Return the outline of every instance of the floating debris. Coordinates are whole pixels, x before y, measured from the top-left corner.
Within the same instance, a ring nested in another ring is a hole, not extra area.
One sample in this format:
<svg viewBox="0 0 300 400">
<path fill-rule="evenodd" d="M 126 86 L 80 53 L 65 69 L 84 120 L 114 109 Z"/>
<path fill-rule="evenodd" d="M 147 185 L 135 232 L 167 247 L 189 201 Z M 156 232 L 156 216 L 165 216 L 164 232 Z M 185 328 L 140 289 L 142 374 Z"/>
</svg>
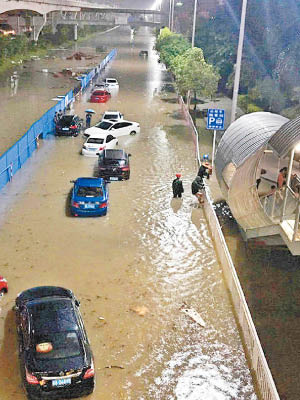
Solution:
<svg viewBox="0 0 300 400">
<path fill-rule="evenodd" d="M 207 326 L 206 325 L 204 321 L 198 312 L 193 308 L 188 306 L 184 303 L 180 309 L 180 310 L 191 318 L 197 323 L 203 327 Z"/>
</svg>

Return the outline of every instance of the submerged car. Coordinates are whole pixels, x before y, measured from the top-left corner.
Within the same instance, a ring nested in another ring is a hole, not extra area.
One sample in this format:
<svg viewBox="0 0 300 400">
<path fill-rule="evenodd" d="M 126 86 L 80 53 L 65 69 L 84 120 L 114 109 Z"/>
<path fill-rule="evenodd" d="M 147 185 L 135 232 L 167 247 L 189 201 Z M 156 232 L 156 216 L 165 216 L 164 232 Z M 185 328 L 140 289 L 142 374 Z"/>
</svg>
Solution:
<svg viewBox="0 0 300 400">
<path fill-rule="evenodd" d="M 110 120 L 108 121 L 118 122 L 123 120 L 123 114 L 121 112 L 117 111 L 105 111 L 102 117 L 101 121 L 105 121 Z"/>
<path fill-rule="evenodd" d="M 60 119 L 56 124 L 56 135 L 59 136 L 65 135 L 66 136 L 78 136 L 79 133 L 82 126 L 82 120 L 76 115 L 63 115 Z"/>
<path fill-rule="evenodd" d="M 84 135 L 88 137 L 93 134 L 105 133 L 109 132 L 116 137 L 127 135 L 135 135 L 136 133 L 140 133 L 140 125 L 136 122 L 122 120 L 117 122 L 106 120 L 105 121 L 101 121 L 94 126 L 85 130 Z"/>
<path fill-rule="evenodd" d="M 118 139 L 109 133 L 105 134 L 91 135 L 86 141 L 83 145 L 82 150 L 82 154 L 86 156 L 97 156 L 98 154 L 99 153 L 105 149 L 111 149 L 115 148 L 118 143 Z"/>
<path fill-rule="evenodd" d="M 3 294 L 8 292 L 8 287 L 7 280 L 1 276 L 0 277 L 0 297 Z"/>
<path fill-rule="evenodd" d="M 113 78 L 106 78 L 105 80 L 104 78 L 104 83 L 106 87 L 110 89 L 111 88 L 117 88 L 119 87 L 119 83 L 118 83 L 117 79 Z"/>
<path fill-rule="evenodd" d="M 101 178 L 89 177 L 82 177 L 72 181 L 74 185 L 72 192 L 71 201 L 71 214 L 75 216 L 102 216 L 107 214 L 108 196 L 108 186 L 106 182 Z"/>
<path fill-rule="evenodd" d="M 111 180 L 111 181 L 116 180 L 116 181 L 121 180 L 128 180 L 130 176 L 130 165 L 129 158 L 132 154 L 128 154 L 123 150 L 116 149 L 112 150 L 105 150 L 99 154 L 98 163 L 98 173 L 100 177 Z"/>
<path fill-rule="evenodd" d="M 100 89 L 93 91 L 90 100 L 90 102 L 95 103 L 104 103 L 108 101 L 110 99 L 111 95 L 107 90 L 98 90 Z"/>
<path fill-rule="evenodd" d="M 92 353 L 79 308 L 79 302 L 71 291 L 62 287 L 50 286 L 41 286 L 29 289 L 20 293 L 16 299 L 15 304 L 16 320 L 19 344 L 21 370 L 25 388 L 29 399 L 34 400 L 71 397 L 76 397 L 93 393 L 95 382 L 95 373 Z"/>
</svg>

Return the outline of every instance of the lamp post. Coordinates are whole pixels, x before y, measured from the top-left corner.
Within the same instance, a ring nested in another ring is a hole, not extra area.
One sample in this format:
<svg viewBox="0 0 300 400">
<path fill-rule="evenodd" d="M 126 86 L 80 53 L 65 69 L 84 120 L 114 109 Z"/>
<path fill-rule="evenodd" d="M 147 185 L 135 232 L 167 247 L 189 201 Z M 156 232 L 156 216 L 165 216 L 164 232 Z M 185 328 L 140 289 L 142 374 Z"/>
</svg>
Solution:
<svg viewBox="0 0 300 400">
<path fill-rule="evenodd" d="M 194 47 L 195 35 L 196 22 L 197 6 L 197 0 L 194 0 L 194 10 L 193 19 L 192 36 L 192 48 Z"/>
<path fill-rule="evenodd" d="M 244 39 L 245 23 L 247 4 L 247 0 L 243 0 L 240 28 L 239 37 L 236 66 L 235 71 L 235 75 L 233 91 L 232 105 L 231 114 L 231 123 L 235 121 L 237 104 L 238 95 L 240 78 L 241 62 L 242 58 L 243 44 Z"/>
</svg>

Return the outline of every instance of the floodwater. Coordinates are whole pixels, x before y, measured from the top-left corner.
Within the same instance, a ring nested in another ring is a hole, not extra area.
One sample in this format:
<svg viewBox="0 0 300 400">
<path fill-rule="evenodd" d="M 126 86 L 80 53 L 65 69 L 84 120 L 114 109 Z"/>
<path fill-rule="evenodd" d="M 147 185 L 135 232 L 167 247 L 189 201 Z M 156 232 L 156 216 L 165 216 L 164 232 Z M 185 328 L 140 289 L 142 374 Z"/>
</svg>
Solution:
<svg viewBox="0 0 300 400">
<path fill-rule="evenodd" d="M 154 40 L 150 30 L 141 28 L 133 39 L 129 29 L 124 28 L 86 42 L 88 46 L 105 45 L 118 48 L 118 56 L 107 68 L 104 76 L 117 77 L 121 90 L 106 104 L 92 104 L 97 113 L 92 122 L 96 121 L 104 110 L 117 109 L 124 113 L 126 119 L 140 122 L 142 132 L 137 136 L 119 138 L 119 146 L 132 153 L 130 181 L 110 183 L 109 211 L 106 217 L 81 219 L 69 216 L 69 196 L 72 185 L 69 181 L 80 176 L 93 176 L 96 160 L 79 155 L 83 138 L 49 138 L 42 143 L 39 149 L 8 186 L 1 191 L 0 271 L 9 281 L 9 293 L 1 300 L 0 331 L 0 400 L 25 399 L 18 368 L 17 344 L 12 306 L 18 292 L 37 285 L 58 285 L 70 288 L 81 301 L 81 308 L 95 358 L 97 385 L 94 393 L 87 398 L 94 400 L 138 399 L 143 400 L 157 399 L 220 400 L 252 400 L 257 399 L 220 266 L 217 260 L 202 210 L 198 209 L 190 191 L 190 185 L 197 171 L 191 134 L 179 111 L 175 94 L 170 91 L 170 79 L 152 49 Z M 182 173 L 185 192 L 182 200 L 171 198 L 171 183 L 177 171 Z M 183 305 L 195 308 L 207 325 L 203 328 L 181 311 Z M 83 117 L 88 96 L 84 95 L 75 105 L 76 112 Z M 149 58 L 141 58 L 138 54 L 141 49 L 149 50 Z"/>
</svg>

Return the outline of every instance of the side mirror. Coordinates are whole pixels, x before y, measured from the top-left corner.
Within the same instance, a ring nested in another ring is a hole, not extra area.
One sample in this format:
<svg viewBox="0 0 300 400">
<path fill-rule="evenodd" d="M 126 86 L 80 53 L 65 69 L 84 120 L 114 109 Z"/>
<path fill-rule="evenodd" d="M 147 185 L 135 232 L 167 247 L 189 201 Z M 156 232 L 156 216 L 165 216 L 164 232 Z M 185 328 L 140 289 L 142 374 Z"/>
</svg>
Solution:
<svg viewBox="0 0 300 400">
<path fill-rule="evenodd" d="M 95 154 L 99 156 L 101 154 L 98 152 Z"/>
<path fill-rule="evenodd" d="M 131 157 L 132 156 L 130 152 L 128 155 L 128 157 Z"/>
<path fill-rule="evenodd" d="M 80 301 L 76 299 L 75 302 L 75 304 L 78 308 L 80 305 Z"/>
<path fill-rule="evenodd" d="M 70 180 L 70 183 L 75 183 L 75 180 Z"/>
</svg>

